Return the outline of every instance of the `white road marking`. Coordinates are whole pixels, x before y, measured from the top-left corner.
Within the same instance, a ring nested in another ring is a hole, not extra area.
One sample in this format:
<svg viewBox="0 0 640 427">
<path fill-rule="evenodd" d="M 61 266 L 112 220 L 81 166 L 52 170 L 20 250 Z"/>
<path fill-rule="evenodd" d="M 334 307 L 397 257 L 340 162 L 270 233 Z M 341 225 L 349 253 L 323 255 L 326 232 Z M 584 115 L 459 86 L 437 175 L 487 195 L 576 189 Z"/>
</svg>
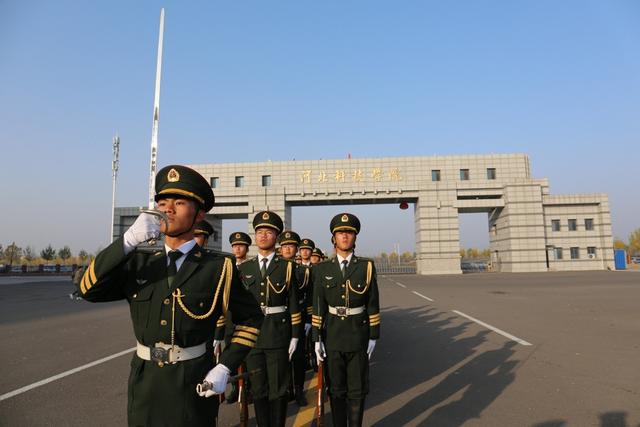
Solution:
<svg viewBox="0 0 640 427">
<path fill-rule="evenodd" d="M 0 401 L 5 400 L 49 383 L 73 374 L 108 361 L 126 354 L 135 351 L 137 347 L 134 347 L 120 352 L 89 363 L 81 366 L 61 373 L 26 386 L 20 388 L 4 394 L 0 396 Z"/>
<path fill-rule="evenodd" d="M 413 291 L 411 292 L 418 296 L 431 302 L 434 302 L 434 300 L 430 298 L 415 291 Z"/>
<path fill-rule="evenodd" d="M 451 310 L 455 313 L 491 330 L 505 337 L 522 345 L 527 346 L 531 346 L 532 344 L 528 342 L 497 328 L 470 316 L 466 314 L 456 310 Z"/>
<path fill-rule="evenodd" d="M 397 285 L 402 287 L 405 288 L 407 287 L 403 284 L 399 282 L 396 282 Z"/>
</svg>

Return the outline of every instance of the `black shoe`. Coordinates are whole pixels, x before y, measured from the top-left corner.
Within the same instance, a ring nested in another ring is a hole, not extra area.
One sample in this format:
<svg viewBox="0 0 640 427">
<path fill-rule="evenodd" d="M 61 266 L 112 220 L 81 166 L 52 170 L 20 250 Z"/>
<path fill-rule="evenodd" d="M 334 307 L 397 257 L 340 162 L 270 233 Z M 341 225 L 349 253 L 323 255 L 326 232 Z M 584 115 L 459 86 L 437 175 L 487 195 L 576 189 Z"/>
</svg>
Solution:
<svg viewBox="0 0 640 427">
<path fill-rule="evenodd" d="M 304 390 L 302 386 L 300 386 L 295 388 L 295 400 L 298 406 L 303 407 L 308 405 L 308 402 L 305 395 Z"/>
</svg>

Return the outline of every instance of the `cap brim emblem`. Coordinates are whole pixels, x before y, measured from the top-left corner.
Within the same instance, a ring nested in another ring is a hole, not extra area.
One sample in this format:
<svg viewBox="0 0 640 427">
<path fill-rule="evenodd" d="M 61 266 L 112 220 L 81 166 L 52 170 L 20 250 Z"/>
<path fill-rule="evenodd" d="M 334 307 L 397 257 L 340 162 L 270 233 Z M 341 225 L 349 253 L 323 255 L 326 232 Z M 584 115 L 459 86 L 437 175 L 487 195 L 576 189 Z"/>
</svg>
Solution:
<svg viewBox="0 0 640 427">
<path fill-rule="evenodd" d="M 349 215 L 346 214 L 342 215 L 341 220 L 341 222 L 348 222 L 349 220 L 348 216 Z"/>
<path fill-rule="evenodd" d="M 241 237 L 240 233 L 236 233 L 235 236 L 235 238 L 239 239 Z"/>
<path fill-rule="evenodd" d="M 180 177 L 180 175 L 177 170 L 176 170 L 173 168 L 168 172 L 167 177 L 168 181 L 171 182 L 175 182 L 179 181 Z"/>
<path fill-rule="evenodd" d="M 263 212 L 262 219 L 263 220 L 267 220 L 269 219 L 269 215 L 266 211 L 264 214 Z"/>
<path fill-rule="evenodd" d="M 285 235 L 286 238 L 290 238 L 291 236 L 291 234 L 287 232 Z"/>
</svg>

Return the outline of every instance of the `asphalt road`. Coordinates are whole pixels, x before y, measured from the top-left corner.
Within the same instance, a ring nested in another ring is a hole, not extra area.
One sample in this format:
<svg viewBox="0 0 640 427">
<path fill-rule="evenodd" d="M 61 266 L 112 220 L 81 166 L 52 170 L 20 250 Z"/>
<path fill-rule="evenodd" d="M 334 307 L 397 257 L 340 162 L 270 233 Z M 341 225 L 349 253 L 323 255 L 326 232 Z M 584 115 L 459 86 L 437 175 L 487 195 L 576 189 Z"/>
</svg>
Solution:
<svg viewBox="0 0 640 427">
<path fill-rule="evenodd" d="M 640 272 L 582 272 L 576 273 L 506 274 L 472 274 L 456 276 L 388 276 L 379 278 L 382 307 L 382 335 L 371 362 L 371 392 L 368 397 L 365 426 L 516 426 L 555 427 L 574 426 L 639 427 L 640 419 Z M 126 303 L 91 304 L 67 298 L 72 286 L 68 279 L 38 278 L 20 279 L 0 278 L 0 335 L 5 343 L 0 354 L 0 426 L 126 426 L 126 383 L 134 342 Z M 287 425 L 304 425 L 312 414 L 312 407 L 301 410 L 291 403 Z M 223 404 L 220 415 L 220 426 L 237 426 L 236 406 Z"/>
</svg>

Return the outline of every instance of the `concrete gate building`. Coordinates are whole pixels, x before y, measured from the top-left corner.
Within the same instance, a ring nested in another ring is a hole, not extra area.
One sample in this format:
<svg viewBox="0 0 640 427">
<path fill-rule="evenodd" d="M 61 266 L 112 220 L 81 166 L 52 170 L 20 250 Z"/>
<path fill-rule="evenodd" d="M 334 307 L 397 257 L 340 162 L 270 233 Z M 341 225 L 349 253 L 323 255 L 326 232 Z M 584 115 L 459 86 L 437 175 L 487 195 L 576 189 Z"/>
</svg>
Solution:
<svg viewBox="0 0 640 427">
<path fill-rule="evenodd" d="M 191 165 L 211 183 L 216 199 L 214 208 L 207 218 L 213 225 L 217 235 L 209 243 L 213 249 L 222 249 L 222 219 L 245 218 L 250 231 L 253 214 L 267 207 L 282 216 L 287 228 L 291 225 L 292 207 L 297 206 L 396 203 L 406 202 L 414 205 L 415 247 L 418 274 L 460 274 L 459 214 L 486 212 L 491 254 L 491 266 L 494 271 L 522 272 L 614 269 L 613 244 L 608 198 L 606 194 L 550 195 L 548 180 L 531 178 L 529 157 L 523 154 L 500 154 L 496 155 L 481 155 L 290 161 Z M 138 208 L 117 208 L 114 233 L 120 236 L 138 215 Z"/>
</svg>

